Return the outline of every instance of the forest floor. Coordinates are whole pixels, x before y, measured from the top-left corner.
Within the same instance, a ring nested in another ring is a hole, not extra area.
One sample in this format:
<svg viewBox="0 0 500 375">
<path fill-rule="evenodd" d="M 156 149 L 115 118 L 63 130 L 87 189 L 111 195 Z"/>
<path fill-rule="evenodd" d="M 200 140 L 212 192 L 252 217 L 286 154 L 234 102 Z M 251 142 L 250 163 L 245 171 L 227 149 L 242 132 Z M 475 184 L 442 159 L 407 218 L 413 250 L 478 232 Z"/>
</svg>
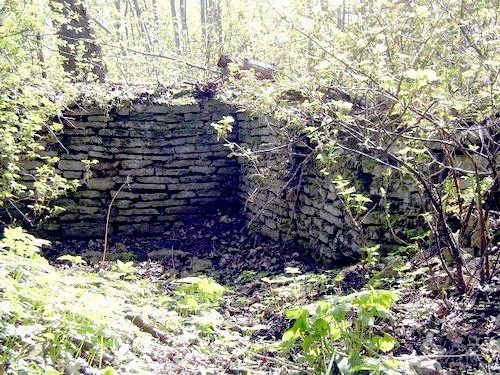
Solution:
<svg viewBox="0 0 500 375">
<path fill-rule="evenodd" d="M 24 272 L 28 277 L 12 280 L 19 298 L 12 297 L 12 307 L 17 299 L 33 301 L 30 316 L 40 314 L 39 305 L 45 305 L 43 319 L 27 317 L 23 333 L 29 351 L 11 360 L 11 369 L 29 364 L 45 369 L 65 369 L 66 373 L 107 374 L 117 373 L 164 374 L 300 374 L 314 373 L 299 352 L 280 350 L 281 337 L 290 324 L 284 313 L 287 309 L 309 303 L 328 295 L 342 295 L 360 290 L 369 282 L 377 287 L 395 289 L 400 297 L 393 308 L 396 318 L 385 330 L 396 338 L 400 344 L 391 354 L 407 366 L 401 373 L 435 374 L 494 373 L 498 370 L 498 304 L 500 295 L 498 285 L 464 301 L 445 296 L 442 274 L 433 263 L 412 267 L 408 261 L 396 262 L 398 267 L 354 265 L 337 269 L 325 269 L 291 247 L 260 239 L 243 230 L 228 217 L 177 231 L 154 238 L 119 238 L 112 242 L 106 266 L 99 266 L 103 242 L 95 240 L 55 242 L 46 254 L 52 259 L 63 253 L 81 254 L 85 263 L 77 257 L 45 264 L 25 263 Z M 17 259 L 0 259 L 5 270 L 20 264 Z M 30 334 L 44 339 L 30 341 Z M 38 320 L 36 328 L 32 321 Z"/>
</svg>

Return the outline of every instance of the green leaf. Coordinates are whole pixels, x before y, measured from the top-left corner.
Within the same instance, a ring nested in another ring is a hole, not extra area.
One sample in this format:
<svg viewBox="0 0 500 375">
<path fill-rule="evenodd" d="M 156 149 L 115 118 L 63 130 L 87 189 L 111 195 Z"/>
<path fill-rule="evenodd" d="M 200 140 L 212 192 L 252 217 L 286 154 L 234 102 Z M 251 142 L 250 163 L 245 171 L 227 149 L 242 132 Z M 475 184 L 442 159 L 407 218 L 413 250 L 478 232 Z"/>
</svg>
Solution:
<svg viewBox="0 0 500 375">
<path fill-rule="evenodd" d="M 390 352 L 398 343 L 398 342 L 395 338 L 390 335 L 386 333 L 385 332 L 383 336 L 373 336 L 372 338 L 372 342 L 376 348 L 377 347 L 380 350 L 385 353 Z"/>
<path fill-rule="evenodd" d="M 284 332 L 284 333 L 282 337 L 282 341 L 284 342 L 288 342 L 293 341 L 299 338 L 300 338 L 300 331 L 292 328 L 289 329 Z"/>
<path fill-rule="evenodd" d="M 57 260 L 65 261 L 69 261 L 72 264 L 86 264 L 86 261 L 80 256 L 75 256 L 67 254 L 57 258 Z"/>
<path fill-rule="evenodd" d="M 115 375 L 116 373 L 116 371 L 111 367 L 109 366 L 107 367 L 103 370 L 102 375 Z"/>
</svg>

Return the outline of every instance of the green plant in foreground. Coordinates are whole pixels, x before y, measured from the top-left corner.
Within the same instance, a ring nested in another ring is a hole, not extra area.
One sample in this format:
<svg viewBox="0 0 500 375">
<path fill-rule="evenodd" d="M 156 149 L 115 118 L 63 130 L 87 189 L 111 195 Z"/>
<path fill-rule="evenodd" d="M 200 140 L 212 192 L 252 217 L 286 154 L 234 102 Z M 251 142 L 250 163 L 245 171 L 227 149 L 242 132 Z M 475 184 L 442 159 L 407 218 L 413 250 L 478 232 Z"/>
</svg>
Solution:
<svg viewBox="0 0 500 375">
<path fill-rule="evenodd" d="M 176 289 L 175 294 L 180 297 L 178 305 L 181 309 L 185 309 L 187 311 L 198 312 L 206 308 L 217 307 L 220 300 L 226 288 L 214 281 L 205 277 L 187 277 L 176 281 L 179 285 Z"/>
<path fill-rule="evenodd" d="M 37 258 L 42 246 L 45 246 L 50 244 L 48 240 L 38 239 L 22 230 L 22 228 L 18 227 L 16 228 L 6 228 L 4 232 L 4 238 L 0 242 L 0 250 L 10 251 L 15 254 L 27 258 Z"/>
<path fill-rule="evenodd" d="M 218 305 L 226 289 L 225 287 L 206 277 L 187 277 L 176 281 L 179 285 L 175 290 L 175 294 L 178 298 L 176 306 L 183 315 L 187 315 L 200 332 L 206 334 L 213 334 L 214 328 L 220 326 L 224 321 L 223 316 L 215 309 Z"/>
<path fill-rule="evenodd" d="M 125 317 L 129 314 L 140 314 L 147 305 L 147 314 L 156 320 L 167 312 L 156 303 L 158 295 L 154 286 L 136 281 L 123 280 L 113 272 L 98 274 L 77 269 L 55 268 L 38 254 L 42 246 L 50 243 L 36 238 L 19 228 L 7 228 L 0 243 L 0 374 L 47 374 L 80 373 L 84 368 L 96 374 L 113 374 L 112 366 L 119 363 L 121 369 L 127 373 L 131 370 L 144 373 L 148 364 L 142 359 L 148 357 L 153 349 L 152 336 L 145 336 Z M 63 260 L 78 263 L 78 257 L 66 256 Z M 121 347 L 131 347 L 128 351 L 117 352 Z"/>
<path fill-rule="evenodd" d="M 133 261 L 123 262 L 122 261 L 118 259 L 112 269 L 118 276 L 119 277 L 125 280 L 133 280 L 137 277 L 133 274 L 136 270 L 133 264 Z"/>
<path fill-rule="evenodd" d="M 86 261 L 80 256 L 75 256 L 67 254 L 57 258 L 57 260 L 64 261 L 69 261 L 72 266 L 80 264 L 86 264 Z"/>
<path fill-rule="evenodd" d="M 371 246 L 366 246 L 361 249 L 363 251 L 364 255 L 363 260 L 362 258 L 362 263 L 369 265 L 374 265 L 378 262 L 380 254 L 379 249 L 380 251 L 380 246 L 378 243 L 377 245 Z"/>
<path fill-rule="evenodd" d="M 395 368 L 400 364 L 383 356 L 391 351 L 398 343 L 396 339 L 380 328 L 380 322 L 392 319 L 392 315 L 390 310 L 392 303 L 398 299 L 397 294 L 391 291 L 370 289 L 348 295 L 293 308 L 286 312 L 286 317 L 295 321 L 293 325 L 284 333 L 280 349 L 286 350 L 299 349 L 303 358 L 309 362 L 318 371 L 328 374 L 339 373 L 344 374 L 365 371 L 372 373 L 397 373 Z"/>
</svg>

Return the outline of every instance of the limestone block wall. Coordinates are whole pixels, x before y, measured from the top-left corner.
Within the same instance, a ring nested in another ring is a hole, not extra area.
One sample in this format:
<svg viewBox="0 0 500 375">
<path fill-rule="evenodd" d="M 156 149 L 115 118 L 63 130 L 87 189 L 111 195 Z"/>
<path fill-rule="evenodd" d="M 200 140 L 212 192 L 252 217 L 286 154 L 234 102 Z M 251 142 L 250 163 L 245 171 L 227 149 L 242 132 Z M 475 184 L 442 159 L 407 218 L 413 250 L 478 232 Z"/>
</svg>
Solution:
<svg viewBox="0 0 500 375">
<path fill-rule="evenodd" d="M 330 170 L 328 177 L 321 173 L 314 159 L 306 159 L 308 149 L 299 143 L 294 146 L 284 146 L 289 140 L 289 136 L 271 121 L 263 119 L 254 119 L 240 124 L 239 129 L 239 138 L 243 148 L 247 147 L 257 151 L 258 160 L 250 162 L 243 159 L 244 167 L 240 176 L 241 199 L 245 201 L 245 211 L 248 218 L 260 232 L 277 240 L 295 242 L 326 262 L 334 262 L 360 257 L 360 246 L 379 244 L 387 249 L 399 245 L 398 237 L 404 237 L 407 229 L 418 225 L 420 211 L 424 203 L 419 191 L 409 182 L 396 177 L 384 178 L 384 168 L 374 163 L 346 154 L 344 160 Z M 373 200 L 360 230 L 355 226 L 345 210 L 332 181 L 338 173 L 355 185 L 357 190 Z M 392 214 L 389 219 L 385 213 L 387 209 Z M 385 198 L 381 192 L 381 187 L 386 191 Z"/>
<path fill-rule="evenodd" d="M 264 117 L 255 118 L 239 108 L 214 100 L 198 99 L 188 96 L 178 100 L 140 102 L 125 105 L 121 103 L 112 105 L 106 110 L 91 106 L 71 110 L 66 115 L 69 120 L 60 139 L 61 145 L 54 143 L 52 152 L 60 155 L 59 170 L 64 177 L 87 181 L 77 192 L 58 201 L 67 210 L 46 225 L 48 231 L 59 236 L 84 237 L 98 237 L 104 234 L 107 210 L 112 198 L 116 196 L 111 212 L 111 234 L 149 235 L 160 234 L 167 229 L 187 223 L 202 222 L 215 215 L 244 213 L 251 228 L 276 240 L 298 244 L 327 262 L 359 257 L 362 244 L 378 243 L 386 247 L 397 246 L 397 235 L 404 236 L 404 231 L 418 222 L 422 198 L 407 182 L 393 177 L 388 182 L 380 166 L 349 155 L 325 177 L 319 170 L 314 159 L 307 156 L 311 150 L 304 142 L 290 142 L 290 135 L 273 121 Z M 337 173 L 354 183 L 358 190 L 373 200 L 361 231 L 352 224 L 331 180 Z M 249 149 L 257 152 L 252 157 L 229 157 L 230 152 L 210 125 L 229 114 L 235 119 L 230 139 L 240 146 L 239 154 Z M 86 179 L 87 167 L 81 160 L 97 160 L 98 164 L 90 166 L 91 177 Z M 390 226 L 384 213 L 386 204 L 393 217 Z M 387 199 L 382 198 L 381 187 L 387 192 Z"/>
<path fill-rule="evenodd" d="M 281 146 L 287 142 L 287 137 L 274 122 L 264 118 L 257 119 L 249 117 L 246 113 L 240 113 L 236 116 L 238 120 L 238 139 L 242 148 L 248 148 L 256 152 L 256 160 L 250 160 L 244 157 L 238 158 L 242 167 L 240 178 L 240 197 L 244 203 L 244 210 L 250 224 L 263 234 L 276 240 L 287 241 L 294 241 L 296 236 L 296 229 L 293 221 L 294 213 L 294 188 L 297 183 L 293 175 L 293 170 L 297 163 L 290 148 Z"/>
<path fill-rule="evenodd" d="M 332 262 L 359 257 L 361 252 L 361 246 L 380 244 L 382 248 L 389 249 L 402 244 L 397 238 L 407 238 L 406 230 L 419 225 L 419 217 L 424 201 L 420 193 L 409 181 L 394 177 L 384 179 L 384 169 L 379 165 L 368 163 L 360 158 L 354 158 L 346 156 L 346 160 L 337 168 L 331 171 L 329 176 L 322 175 L 317 168 L 311 165 L 308 169 L 303 181 L 298 198 L 296 227 L 299 241 L 304 247 L 309 248 L 325 261 Z M 340 174 L 354 185 L 358 191 L 371 199 L 372 203 L 368 204 L 368 210 L 361 221 L 361 229 L 356 228 L 345 209 L 336 189 L 330 179 L 337 174 Z M 381 186 L 385 191 L 385 198 L 381 192 Z M 390 215 L 386 216 L 386 208 Z"/>
<path fill-rule="evenodd" d="M 80 160 L 97 160 L 98 164 L 91 167 L 92 176 L 77 192 L 59 201 L 67 210 L 50 222 L 47 228 L 52 233 L 65 236 L 101 236 L 104 232 L 107 208 L 111 200 L 128 178 L 129 183 L 124 186 L 113 204 L 110 227 L 113 233 L 136 234 L 159 234 L 172 225 L 199 220 L 215 214 L 238 210 L 241 204 L 238 194 L 239 180 L 239 169 L 236 159 L 228 157 L 228 150 L 218 139 L 210 124 L 234 110 L 228 106 L 214 101 L 184 99 L 180 102 L 161 104 L 138 103 L 105 110 L 94 108 L 74 109 L 66 114 L 68 120 L 60 140 L 66 151 L 55 143 L 60 159 L 58 166 L 63 176 L 72 179 L 83 179 L 87 168 Z"/>
</svg>

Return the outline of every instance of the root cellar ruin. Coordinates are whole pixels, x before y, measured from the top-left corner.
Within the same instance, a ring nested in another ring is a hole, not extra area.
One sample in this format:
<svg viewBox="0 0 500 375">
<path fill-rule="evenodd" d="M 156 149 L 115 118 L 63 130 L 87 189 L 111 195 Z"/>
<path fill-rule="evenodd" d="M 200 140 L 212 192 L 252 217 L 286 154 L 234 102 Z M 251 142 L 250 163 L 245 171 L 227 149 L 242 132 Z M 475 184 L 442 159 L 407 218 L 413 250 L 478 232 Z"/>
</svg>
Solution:
<svg viewBox="0 0 500 375">
<path fill-rule="evenodd" d="M 261 233 L 278 241 L 292 241 L 327 262 L 348 258 L 356 258 L 359 252 L 359 232 L 349 221 L 330 178 L 323 176 L 314 165 L 314 161 L 306 161 L 302 144 L 286 145 L 286 135 L 269 119 L 251 117 L 243 109 L 214 99 L 197 99 L 189 95 L 173 99 L 128 100 L 101 110 L 97 105 L 76 107 L 66 113 L 67 123 L 59 143 L 54 143 L 51 153 L 60 157 L 58 167 L 64 177 L 86 181 L 77 192 L 59 201 L 66 211 L 45 226 L 49 234 L 67 237 L 99 237 L 104 235 L 107 211 L 112 198 L 116 196 L 111 209 L 110 231 L 113 235 L 158 235 L 169 229 L 203 221 L 213 216 L 244 214 L 251 226 Z M 388 187 L 386 200 L 392 211 L 401 213 L 396 230 L 418 219 L 421 198 L 419 192 L 403 180 Z M 375 205 L 382 200 L 378 189 L 385 184 L 381 168 L 346 155 L 345 163 L 341 166 L 343 173 L 348 172 L 364 191 L 369 193 Z M 258 159 L 250 161 L 244 158 L 231 156 L 231 152 L 211 125 L 226 116 L 232 116 L 235 121 L 228 139 L 242 149 L 260 150 Z M 372 207 L 365 223 L 370 240 L 392 247 L 391 237 L 384 228 L 383 207 Z M 98 160 L 92 167 L 89 179 L 87 167 L 81 160 Z"/>
</svg>

